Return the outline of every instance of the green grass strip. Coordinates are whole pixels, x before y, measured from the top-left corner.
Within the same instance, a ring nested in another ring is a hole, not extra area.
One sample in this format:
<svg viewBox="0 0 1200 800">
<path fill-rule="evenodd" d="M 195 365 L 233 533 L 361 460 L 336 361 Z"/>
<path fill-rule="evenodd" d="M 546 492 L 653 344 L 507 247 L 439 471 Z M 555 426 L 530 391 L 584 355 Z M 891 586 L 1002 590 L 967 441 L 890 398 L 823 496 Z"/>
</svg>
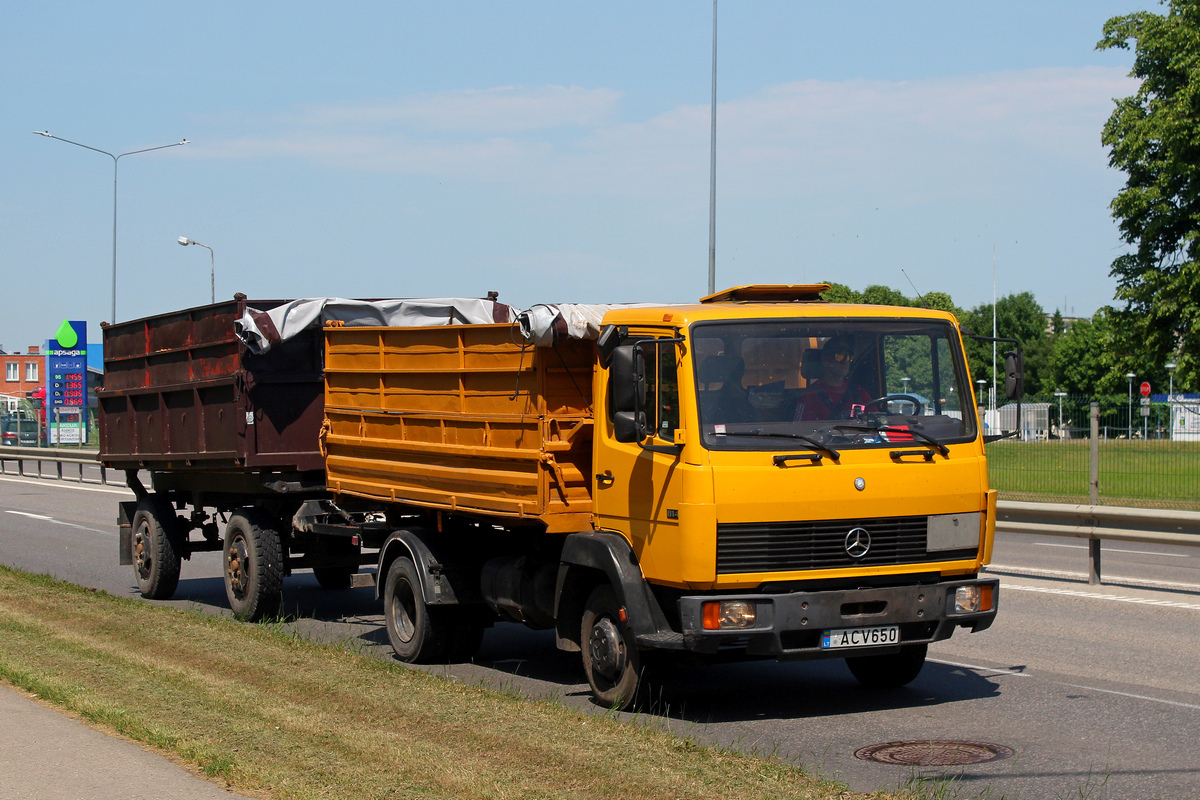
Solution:
<svg viewBox="0 0 1200 800">
<path fill-rule="evenodd" d="M 304 640 L 272 626 L 245 625 L 228 618 L 166 608 L 0 567 L 0 679 L 101 727 L 175 756 L 233 789 L 271 798 L 789 798 L 827 799 L 856 797 L 839 784 L 812 778 L 792 764 L 700 745 L 650 726 L 627 724 L 611 716 L 580 713 L 552 700 L 535 700 L 464 684 L 337 647 Z"/>
</svg>

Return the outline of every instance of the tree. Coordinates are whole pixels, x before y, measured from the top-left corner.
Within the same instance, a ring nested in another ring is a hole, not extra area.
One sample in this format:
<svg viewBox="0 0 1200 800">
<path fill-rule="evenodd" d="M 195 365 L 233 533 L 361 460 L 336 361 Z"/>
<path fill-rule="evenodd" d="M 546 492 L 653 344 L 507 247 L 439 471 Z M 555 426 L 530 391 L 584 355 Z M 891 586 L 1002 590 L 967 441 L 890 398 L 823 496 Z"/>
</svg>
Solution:
<svg viewBox="0 0 1200 800">
<path fill-rule="evenodd" d="M 1102 141 L 1110 150 L 1109 164 L 1127 174 L 1126 184 L 1110 205 L 1124 240 L 1134 249 L 1113 261 L 1110 274 L 1117 279 L 1117 299 L 1126 301 L 1128 307 L 1117 313 L 1120 331 L 1131 331 L 1145 370 L 1172 360 L 1177 361 L 1176 388 L 1200 386 L 1200 0 L 1170 0 L 1166 16 L 1143 11 L 1112 18 L 1105 25 L 1097 49 L 1128 49 L 1132 41 L 1136 55 L 1130 75 L 1142 81 L 1135 95 L 1120 99 L 1103 129 Z"/>
</svg>

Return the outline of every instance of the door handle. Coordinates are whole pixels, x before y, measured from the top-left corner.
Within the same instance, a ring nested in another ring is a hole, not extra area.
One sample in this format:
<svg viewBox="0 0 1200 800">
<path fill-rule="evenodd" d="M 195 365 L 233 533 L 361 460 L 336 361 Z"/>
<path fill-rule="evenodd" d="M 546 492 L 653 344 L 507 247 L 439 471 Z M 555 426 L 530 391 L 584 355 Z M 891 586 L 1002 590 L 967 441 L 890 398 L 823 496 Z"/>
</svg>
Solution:
<svg viewBox="0 0 1200 800">
<path fill-rule="evenodd" d="M 609 470 L 601 474 L 596 474 L 595 478 L 599 487 L 604 488 L 613 485 L 615 477 Z"/>
</svg>

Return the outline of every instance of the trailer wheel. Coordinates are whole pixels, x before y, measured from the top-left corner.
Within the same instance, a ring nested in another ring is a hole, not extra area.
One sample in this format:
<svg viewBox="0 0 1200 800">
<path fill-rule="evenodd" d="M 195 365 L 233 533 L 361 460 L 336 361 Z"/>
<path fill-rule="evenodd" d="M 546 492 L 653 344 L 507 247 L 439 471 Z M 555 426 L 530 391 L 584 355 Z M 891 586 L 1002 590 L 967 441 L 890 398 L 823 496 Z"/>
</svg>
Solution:
<svg viewBox="0 0 1200 800">
<path fill-rule="evenodd" d="M 383 596 L 386 625 L 389 639 L 396 656 L 401 660 L 410 663 L 444 663 L 450 644 L 452 626 L 444 609 L 432 608 L 425 603 L 416 566 L 408 557 L 399 557 L 389 566 Z"/>
<path fill-rule="evenodd" d="M 227 523 L 224 540 L 223 555 L 225 585 L 231 609 L 238 618 L 249 621 L 255 621 L 278 613 L 282 599 L 283 562 L 281 537 L 271 516 L 256 508 L 246 508 L 233 513 Z"/>
<path fill-rule="evenodd" d="M 132 553 L 137 586 L 142 596 L 149 599 L 169 599 L 175 593 L 178 584 L 183 546 L 183 533 L 170 503 L 160 498 L 146 498 L 139 502 L 132 523 Z"/>
<path fill-rule="evenodd" d="M 586 601 L 582 618 L 581 639 L 584 670 L 595 701 L 603 707 L 624 710 L 629 708 L 635 703 L 641 677 L 641 655 L 626 625 L 620 618 L 620 610 L 611 587 L 604 583 L 593 590 Z"/>
<path fill-rule="evenodd" d="M 927 644 L 905 646 L 899 653 L 883 655 L 845 658 L 846 664 L 856 679 L 865 687 L 873 689 L 885 689 L 896 688 L 906 685 L 915 679 L 921 671 L 926 660 Z"/>
</svg>

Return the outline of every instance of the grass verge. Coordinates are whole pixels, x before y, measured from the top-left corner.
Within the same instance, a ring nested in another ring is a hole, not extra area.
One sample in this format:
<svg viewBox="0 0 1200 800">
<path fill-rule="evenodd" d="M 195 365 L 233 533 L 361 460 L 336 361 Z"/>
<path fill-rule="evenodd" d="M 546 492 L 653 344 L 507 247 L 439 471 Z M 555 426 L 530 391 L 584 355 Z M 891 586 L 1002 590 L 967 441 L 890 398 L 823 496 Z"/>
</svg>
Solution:
<svg viewBox="0 0 1200 800">
<path fill-rule="evenodd" d="M 269 626 L 248 626 L 229 619 L 151 605 L 0 566 L 0 679 L 106 729 L 182 759 L 203 774 L 240 792 L 274 798 L 797 798 L 828 800 L 856 797 L 839 784 L 814 779 L 792 764 L 712 748 L 649 727 L 625 724 L 609 716 L 582 714 L 553 701 L 535 700 L 455 682 L 289 634 Z"/>
</svg>

